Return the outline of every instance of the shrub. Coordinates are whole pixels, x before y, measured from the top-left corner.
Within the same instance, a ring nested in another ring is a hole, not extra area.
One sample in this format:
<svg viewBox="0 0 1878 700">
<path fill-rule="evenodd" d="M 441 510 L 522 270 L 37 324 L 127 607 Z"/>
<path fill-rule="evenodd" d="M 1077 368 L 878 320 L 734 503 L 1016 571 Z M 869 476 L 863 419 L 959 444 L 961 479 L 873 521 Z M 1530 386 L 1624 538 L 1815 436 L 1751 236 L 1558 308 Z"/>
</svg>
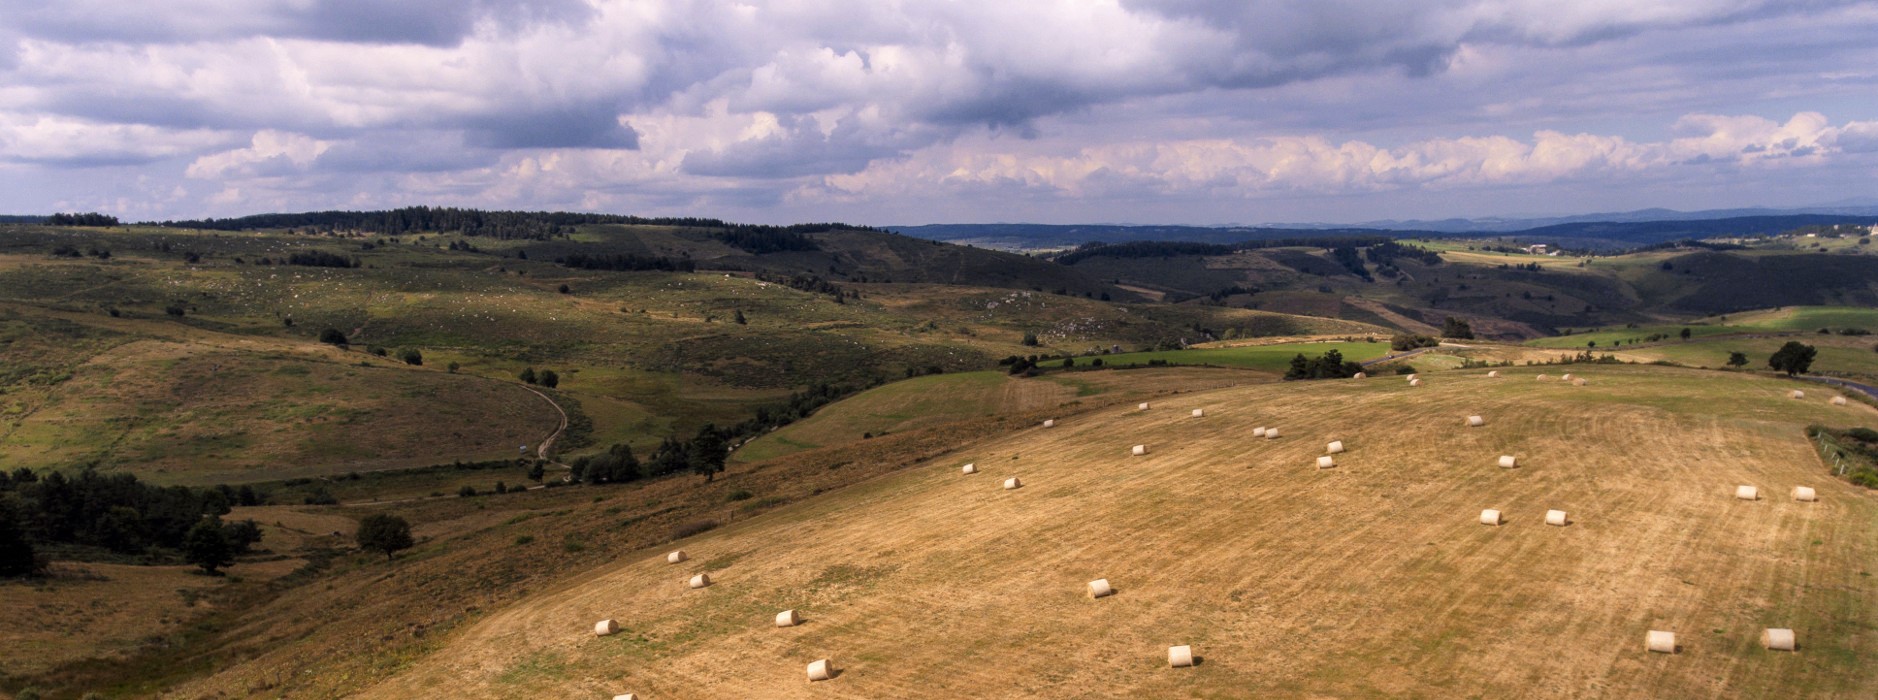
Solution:
<svg viewBox="0 0 1878 700">
<path fill-rule="evenodd" d="M 1407 364 L 1403 364 L 1396 367 L 1394 371 L 1398 375 L 1416 374 L 1419 371 L 1411 365 Z"/>
<path fill-rule="evenodd" d="M 699 534 L 715 529 L 719 525 L 715 520 L 703 519 L 689 522 L 673 527 L 672 540 L 681 539 Z"/>
<path fill-rule="evenodd" d="M 747 490 L 739 488 L 732 491 L 726 496 L 726 500 L 732 502 L 746 500 L 753 498 L 754 494 Z"/>
<path fill-rule="evenodd" d="M 458 495 L 460 497 L 473 497 L 479 494 L 473 485 L 465 485 L 459 488 Z"/>
<path fill-rule="evenodd" d="M 337 346 L 344 346 L 348 345 L 348 340 L 345 334 L 339 330 L 335 328 L 328 327 L 321 331 L 319 338 L 319 342 Z"/>
<path fill-rule="evenodd" d="M 416 349 L 406 349 L 401 352 L 400 357 L 406 364 L 417 366 L 423 365 L 423 358 L 420 351 Z"/>
<path fill-rule="evenodd" d="M 1393 351 L 1405 351 L 1425 347 L 1433 347 L 1438 345 L 1438 340 L 1430 336 L 1415 334 L 1398 334 L 1391 337 L 1391 347 Z"/>
</svg>

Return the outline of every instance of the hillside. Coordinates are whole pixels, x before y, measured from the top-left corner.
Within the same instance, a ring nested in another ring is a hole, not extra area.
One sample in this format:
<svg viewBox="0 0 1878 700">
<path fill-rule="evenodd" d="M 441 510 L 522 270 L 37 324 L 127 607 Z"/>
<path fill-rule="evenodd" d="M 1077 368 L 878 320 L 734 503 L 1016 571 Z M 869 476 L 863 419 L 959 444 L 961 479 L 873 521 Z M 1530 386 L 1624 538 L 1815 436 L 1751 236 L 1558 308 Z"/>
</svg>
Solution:
<svg viewBox="0 0 1878 700">
<path fill-rule="evenodd" d="M 1168 397 L 1144 413 L 1123 406 L 972 442 L 914 468 L 664 547 L 635 549 L 474 622 L 365 696 L 595 696 L 632 691 L 644 697 L 880 697 L 935 694 L 1105 697 L 1390 695 L 1651 696 L 1860 695 L 1877 681 L 1878 638 L 1863 618 L 1877 603 L 1864 568 L 1878 551 L 1878 507 L 1865 492 L 1828 477 L 1801 430 L 1807 423 L 1867 424 L 1875 413 L 1865 405 L 1828 406 L 1823 391 L 1794 402 L 1778 380 L 1667 368 L 1587 367 L 1588 386 L 1535 382 L 1528 370 L 1491 380 L 1481 371 L 1434 374 L 1418 389 L 1394 379 L 1246 386 Z M 1800 652 L 1771 653 L 1756 643 L 1761 627 L 1795 628 Z M 1680 654 L 1645 653 L 1645 631 L 1676 630 Z M 827 656 L 841 672 L 832 682 L 805 683 L 803 665 Z M 1194 644 L 1198 668 L 1167 669 L 1167 646 Z M 1350 446 L 1333 470 L 1311 465 L 1331 438 Z M 1082 584 L 1107 577 L 1118 594 L 1090 601 Z M 604 616 L 620 620 L 621 634 L 597 639 L 589 627 Z M 1796 484 L 1818 488 L 1820 503 L 1794 503 L 1785 495 Z M 1766 497 L 1753 503 L 1732 499 L 1735 484 L 1758 484 Z M 807 622 L 780 630 L 768 618 L 793 607 Z M 1481 508 L 1503 509 L 1507 524 L 1491 528 L 1476 521 Z M 1569 511 L 1568 528 L 1540 524 L 1545 509 Z M 710 588 L 685 591 L 685 576 L 709 572 Z M 1250 429 L 1280 425 L 1280 440 L 1252 440 Z M 669 566 L 661 553 L 683 547 L 692 561 Z M 1499 454 L 1518 455 L 1519 469 L 1496 468 Z M 1485 415 L 1485 428 L 1462 427 L 1467 414 Z M 997 482 L 1015 475 L 1024 488 L 1004 491 Z M 1127 456 L 1133 443 L 1149 444 L 1148 457 Z M 963 462 L 977 462 L 981 474 L 960 475 Z"/>
</svg>

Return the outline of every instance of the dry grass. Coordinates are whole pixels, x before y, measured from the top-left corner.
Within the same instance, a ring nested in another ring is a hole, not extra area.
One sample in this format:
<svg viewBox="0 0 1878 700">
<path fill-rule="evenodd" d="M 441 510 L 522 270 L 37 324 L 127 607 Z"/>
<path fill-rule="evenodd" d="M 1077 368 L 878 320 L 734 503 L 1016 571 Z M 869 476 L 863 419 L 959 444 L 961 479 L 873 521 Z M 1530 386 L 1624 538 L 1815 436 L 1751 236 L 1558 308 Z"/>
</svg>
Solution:
<svg viewBox="0 0 1878 700">
<path fill-rule="evenodd" d="M 1800 431 L 1807 422 L 1870 423 L 1872 409 L 1787 401 L 1782 382 L 1665 368 L 1582 367 L 1586 388 L 1470 372 L 1436 374 L 1419 390 L 1384 381 L 1316 382 L 1236 388 L 1165 398 L 1149 413 L 1119 407 L 971 445 L 917 468 L 686 540 L 694 561 L 674 568 L 646 548 L 488 615 L 368 696 L 567 697 L 633 691 L 649 697 L 1040 697 L 1571 696 L 1662 697 L 1867 695 L 1878 681 L 1869 563 L 1878 552 L 1878 507 L 1867 493 L 1826 477 Z M 1760 628 L 1796 628 L 1803 650 L 1779 655 L 1757 647 Z M 1647 629 L 1677 630 L 1685 651 L 1672 656 L 1643 653 Z M 843 675 L 812 687 L 801 679 L 803 663 L 832 656 Z M 1164 667 L 1169 644 L 1192 644 L 1203 663 L 1193 670 Z M 1350 446 L 1335 469 L 1316 471 L 1310 462 L 1331 438 Z M 782 608 L 803 610 L 806 625 L 779 631 L 766 621 Z M 1735 483 L 1759 484 L 1771 497 L 1751 504 L 1729 498 Z M 1795 483 L 1819 487 L 1822 502 L 1798 505 L 1783 497 Z M 620 617 L 625 631 L 601 640 L 586 631 L 599 617 Z M 1106 576 L 1120 593 L 1090 602 L 1082 583 Z M 1486 506 L 1507 512 L 1506 526 L 1486 529 L 1474 517 Z M 687 575 L 709 571 L 716 584 L 702 592 L 683 589 Z M 1543 526 L 1547 508 L 1571 511 L 1571 527 Z M 1283 426 L 1282 440 L 1249 440 L 1255 425 Z M 1521 457 L 1516 471 L 1492 466 L 1502 452 Z M 1467 414 L 1486 414 L 1487 428 L 1462 429 Z M 1147 441 L 1151 457 L 1128 458 L 1127 445 Z M 996 482 L 1016 474 L 1025 488 L 1003 492 Z M 962 461 L 978 462 L 980 475 L 959 476 Z"/>
</svg>

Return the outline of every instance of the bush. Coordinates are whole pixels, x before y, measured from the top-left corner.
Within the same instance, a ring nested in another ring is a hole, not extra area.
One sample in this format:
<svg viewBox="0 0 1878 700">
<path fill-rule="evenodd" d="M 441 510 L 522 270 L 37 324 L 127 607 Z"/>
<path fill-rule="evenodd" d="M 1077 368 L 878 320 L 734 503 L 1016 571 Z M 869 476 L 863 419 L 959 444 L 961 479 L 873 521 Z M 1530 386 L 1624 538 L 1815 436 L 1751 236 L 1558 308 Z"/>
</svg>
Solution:
<svg viewBox="0 0 1878 700">
<path fill-rule="evenodd" d="M 319 338 L 319 342 L 342 347 L 348 345 L 348 340 L 345 334 L 336 328 L 329 327 L 321 331 Z"/>
<path fill-rule="evenodd" d="M 1418 373 L 1418 370 L 1411 365 L 1407 364 L 1403 364 L 1396 367 L 1394 371 L 1398 375 L 1405 375 Z"/>
<path fill-rule="evenodd" d="M 1396 351 L 1405 351 L 1425 347 L 1433 347 L 1439 344 L 1438 340 L 1430 336 L 1415 334 L 1398 334 L 1391 337 L 1391 350 Z"/>
<path fill-rule="evenodd" d="M 421 366 L 423 363 L 423 358 L 420 351 L 416 349 L 406 349 L 401 352 L 400 357 L 407 365 Z"/>
<path fill-rule="evenodd" d="M 726 500 L 732 502 L 746 500 L 753 498 L 754 494 L 748 490 L 742 489 L 737 489 L 732 491 L 726 496 Z"/>
<path fill-rule="evenodd" d="M 460 497 L 473 497 L 479 494 L 473 485 L 465 485 L 459 488 L 458 495 Z"/>
<path fill-rule="evenodd" d="M 715 520 L 703 519 L 684 523 L 673 528 L 672 539 L 681 539 L 709 531 L 720 526 Z"/>
</svg>

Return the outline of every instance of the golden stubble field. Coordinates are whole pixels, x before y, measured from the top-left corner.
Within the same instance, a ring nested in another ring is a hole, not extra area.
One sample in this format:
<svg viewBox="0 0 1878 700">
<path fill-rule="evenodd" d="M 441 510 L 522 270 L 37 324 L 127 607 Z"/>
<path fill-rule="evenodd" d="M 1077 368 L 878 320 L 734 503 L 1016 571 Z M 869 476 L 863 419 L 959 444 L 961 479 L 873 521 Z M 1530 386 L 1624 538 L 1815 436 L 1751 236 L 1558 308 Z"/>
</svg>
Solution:
<svg viewBox="0 0 1878 700">
<path fill-rule="evenodd" d="M 377 697 L 763 697 L 1756 697 L 1871 697 L 1878 685 L 1877 505 L 1865 491 L 1828 478 L 1802 433 L 1805 424 L 1872 425 L 1878 413 L 1863 405 L 1829 406 L 1825 390 L 1791 401 L 1786 382 L 1667 367 L 1587 367 L 1588 387 L 1535 381 L 1533 371 L 1435 373 L 1416 389 L 1397 377 L 1239 387 L 1168 397 L 1146 412 L 1116 408 L 968 446 L 933 462 L 680 542 L 692 560 L 668 566 L 660 549 L 621 553 L 617 561 L 493 612 L 366 695 Z M 1796 629 L 1798 653 L 1762 650 L 1757 639 L 1765 626 Z M 1680 654 L 1647 654 L 1643 637 L 1651 628 L 1677 632 Z M 1201 660 L 1196 668 L 1167 668 L 1167 646 L 1190 643 Z M 807 683 L 804 665 L 828 657 L 841 672 L 833 681 Z M 1332 438 L 1349 447 L 1332 470 L 1313 467 Z M 1107 577 L 1118 594 L 1090 601 L 1083 585 Z M 1819 503 L 1795 503 L 1787 495 L 1795 484 L 1818 488 Z M 620 634 L 597 639 L 590 629 L 602 617 L 620 621 Z M 771 616 L 793 607 L 806 624 L 776 629 Z M 1759 485 L 1762 501 L 1735 501 L 1736 484 Z M 1543 525 L 1546 509 L 1569 511 L 1569 527 Z M 1484 507 L 1507 514 L 1500 528 L 1477 522 Z M 687 591 L 687 576 L 709 572 L 713 586 Z M 1279 426 L 1281 439 L 1252 439 L 1258 426 Z M 1519 469 L 1494 466 L 1500 454 L 1517 455 Z M 1484 415 L 1486 427 L 1464 428 L 1468 414 Z M 1021 490 L 999 488 L 1012 475 L 1024 479 Z"/>
</svg>

